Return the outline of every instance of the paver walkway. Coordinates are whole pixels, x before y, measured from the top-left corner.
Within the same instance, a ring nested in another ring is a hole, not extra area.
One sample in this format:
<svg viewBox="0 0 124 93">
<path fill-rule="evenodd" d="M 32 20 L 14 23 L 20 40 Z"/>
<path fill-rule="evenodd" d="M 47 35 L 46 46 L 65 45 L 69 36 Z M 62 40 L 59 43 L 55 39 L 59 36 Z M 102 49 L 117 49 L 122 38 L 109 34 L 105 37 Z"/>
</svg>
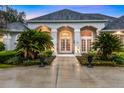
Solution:
<svg viewBox="0 0 124 93">
<path fill-rule="evenodd" d="M 10 88 L 17 87 L 27 87 L 33 88 L 35 87 L 40 88 L 47 87 L 45 88 L 53 87 L 68 88 L 75 87 L 73 88 L 90 87 L 124 87 L 124 68 L 122 67 L 100 67 L 88 68 L 84 66 L 80 66 L 80 65 L 75 57 L 56 57 L 51 66 L 48 66 L 41 68 L 37 66 L 22 67 L 18 67 L 6 69 L 0 69 L 0 87 L 12 87 Z"/>
<path fill-rule="evenodd" d="M 80 65 L 76 58 L 74 57 L 57 57 L 53 62 L 52 66 L 56 74 L 55 77 L 56 75 L 55 80 L 56 80 L 55 83 L 55 87 L 80 87 Z"/>
</svg>

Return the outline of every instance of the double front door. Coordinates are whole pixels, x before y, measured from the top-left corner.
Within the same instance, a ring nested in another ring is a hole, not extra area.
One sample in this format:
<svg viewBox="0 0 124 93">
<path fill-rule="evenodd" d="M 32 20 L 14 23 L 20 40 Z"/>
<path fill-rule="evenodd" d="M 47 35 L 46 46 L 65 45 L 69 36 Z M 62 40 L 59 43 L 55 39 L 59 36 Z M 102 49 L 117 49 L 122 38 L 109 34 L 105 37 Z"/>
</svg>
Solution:
<svg viewBox="0 0 124 93">
<path fill-rule="evenodd" d="M 61 39 L 60 42 L 60 52 L 63 53 L 72 53 L 72 42 L 70 38 L 63 38 L 65 39 Z"/>
</svg>

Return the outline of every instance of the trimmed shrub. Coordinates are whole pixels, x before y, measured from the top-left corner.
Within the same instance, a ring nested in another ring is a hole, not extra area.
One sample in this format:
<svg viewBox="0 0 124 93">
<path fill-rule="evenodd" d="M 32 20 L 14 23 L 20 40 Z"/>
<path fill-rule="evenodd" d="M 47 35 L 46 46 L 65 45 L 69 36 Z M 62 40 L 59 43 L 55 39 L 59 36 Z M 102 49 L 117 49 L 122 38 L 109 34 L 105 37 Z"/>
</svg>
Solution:
<svg viewBox="0 0 124 93">
<path fill-rule="evenodd" d="M 48 57 L 52 56 L 53 52 L 54 51 L 49 50 L 45 50 L 43 54 L 47 57 Z"/>
<path fill-rule="evenodd" d="M 93 51 L 89 52 L 90 53 L 83 53 L 82 56 L 76 56 L 81 65 L 88 65 L 88 58 L 87 60 L 88 56 L 89 55 L 93 55 L 93 60 L 92 65 L 97 66 L 116 66 L 116 62 L 110 60 L 108 61 L 100 60 L 99 55 L 97 55 L 96 51 L 91 52 Z M 110 58 L 112 58 L 111 56 Z"/>
<path fill-rule="evenodd" d="M 23 64 L 22 65 L 26 66 L 39 65 L 41 64 L 41 62 L 45 65 L 50 65 L 55 58 L 55 56 L 51 56 L 51 57 L 44 58 L 46 59 L 42 61 L 43 60 L 40 61 L 39 59 L 31 60 L 27 60 L 23 61 Z"/>
<path fill-rule="evenodd" d="M 94 59 L 94 61 L 92 63 L 93 66 L 116 66 L 116 63 L 111 61 L 107 61 L 97 60 Z M 76 56 L 81 65 L 88 65 L 87 59 L 82 57 L 83 56 Z"/>
<path fill-rule="evenodd" d="M 5 50 L 5 46 L 2 41 L 1 43 L 0 41 L 0 51 L 1 51 Z"/>
<path fill-rule="evenodd" d="M 89 55 L 96 56 L 97 55 L 97 51 L 93 50 L 90 51 L 86 54 Z"/>
<path fill-rule="evenodd" d="M 113 52 L 114 59 L 112 60 L 116 62 L 116 64 L 122 65 L 123 63 L 124 65 L 124 52 Z"/>
<path fill-rule="evenodd" d="M 2 68 L 8 68 L 15 67 L 15 65 L 11 65 L 5 64 L 0 64 L 0 68 L 4 69 Z"/>
<path fill-rule="evenodd" d="M 3 63 L 10 58 L 17 56 L 16 55 L 16 51 L 10 50 L 8 51 L 1 51 L 0 54 L 0 63 Z"/>
<path fill-rule="evenodd" d="M 119 52 L 124 52 L 124 47 L 122 48 L 121 48 Z"/>
<path fill-rule="evenodd" d="M 24 62 L 23 60 L 23 65 L 26 66 L 39 65 L 40 63 L 40 61 L 38 60 L 25 60 Z"/>
<path fill-rule="evenodd" d="M 10 58 L 3 63 L 14 65 L 22 64 L 23 60 L 22 62 L 21 58 L 16 56 L 17 57 Z"/>
</svg>

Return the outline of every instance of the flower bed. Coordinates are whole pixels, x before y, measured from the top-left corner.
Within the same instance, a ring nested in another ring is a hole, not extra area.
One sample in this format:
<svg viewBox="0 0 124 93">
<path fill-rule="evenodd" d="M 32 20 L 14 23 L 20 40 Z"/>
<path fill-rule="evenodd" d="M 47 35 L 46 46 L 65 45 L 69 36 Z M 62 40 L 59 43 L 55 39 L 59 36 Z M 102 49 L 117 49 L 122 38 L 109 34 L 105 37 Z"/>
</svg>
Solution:
<svg viewBox="0 0 124 93">
<path fill-rule="evenodd" d="M 109 61 L 95 60 L 93 60 L 92 65 L 95 66 L 117 66 L 115 62 Z M 80 56 L 76 56 L 76 57 L 82 66 L 83 65 L 88 65 L 87 58 L 85 57 Z"/>
<path fill-rule="evenodd" d="M 0 54 L 0 64 L 1 66 L 5 66 L 5 64 L 8 66 L 12 65 L 19 66 L 19 65 L 24 66 L 38 65 L 42 62 L 44 62 L 42 60 L 38 59 L 27 59 L 27 60 L 23 58 L 16 55 L 16 51 L 11 51 L 13 50 L 9 51 L 1 51 Z M 55 56 L 49 56 L 47 57 L 46 58 L 45 65 L 50 65 L 53 60 L 54 60 Z"/>
<path fill-rule="evenodd" d="M 41 61 L 38 59 L 34 59 L 36 60 L 27 60 L 22 63 L 22 65 L 27 66 L 35 65 L 39 65 L 42 64 L 40 63 L 44 61 L 41 60 Z M 52 57 L 47 57 L 44 63 L 44 65 L 50 65 L 55 58 L 55 56 L 50 56 Z"/>
</svg>

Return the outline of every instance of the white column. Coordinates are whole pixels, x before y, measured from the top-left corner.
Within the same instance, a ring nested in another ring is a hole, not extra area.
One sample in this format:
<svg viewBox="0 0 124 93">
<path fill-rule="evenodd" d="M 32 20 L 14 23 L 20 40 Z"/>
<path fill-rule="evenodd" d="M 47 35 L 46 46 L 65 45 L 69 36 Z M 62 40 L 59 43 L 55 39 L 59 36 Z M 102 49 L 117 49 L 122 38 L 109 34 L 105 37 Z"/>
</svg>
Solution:
<svg viewBox="0 0 124 93">
<path fill-rule="evenodd" d="M 54 55 L 57 55 L 57 30 L 56 29 L 52 29 L 51 33 L 52 39 L 54 46 Z"/>
<path fill-rule="evenodd" d="M 100 31 L 98 28 L 96 31 L 97 37 L 99 35 Z"/>
<path fill-rule="evenodd" d="M 81 42 L 80 33 L 80 29 L 76 29 L 74 32 L 74 36 L 75 44 L 75 50 L 74 54 L 76 55 L 80 55 L 81 53 Z"/>
<path fill-rule="evenodd" d="M 11 35 L 8 33 L 4 35 L 4 42 L 6 50 L 11 50 Z"/>
</svg>

